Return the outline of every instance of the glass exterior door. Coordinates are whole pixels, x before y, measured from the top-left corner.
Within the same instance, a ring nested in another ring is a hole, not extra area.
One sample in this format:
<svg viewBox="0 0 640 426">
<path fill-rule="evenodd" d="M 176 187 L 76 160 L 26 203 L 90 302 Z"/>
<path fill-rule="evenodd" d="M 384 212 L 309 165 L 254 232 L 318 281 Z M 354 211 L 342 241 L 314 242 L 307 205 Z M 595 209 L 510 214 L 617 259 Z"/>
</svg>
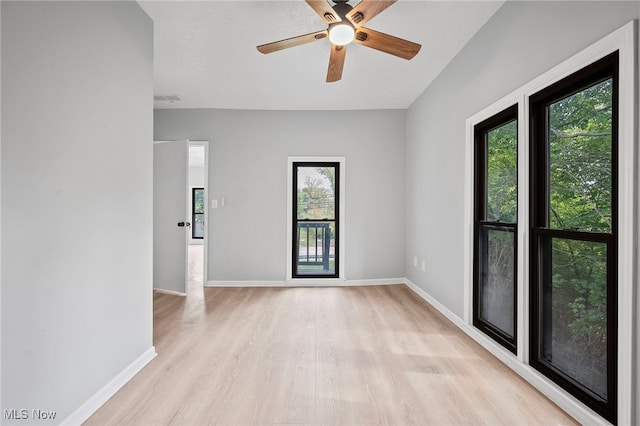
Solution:
<svg viewBox="0 0 640 426">
<path fill-rule="evenodd" d="M 338 247 L 339 224 L 337 219 L 339 215 L 339 163 L 327 162 L 314 163 L 308 162 L 293 162 L 293 169 L 293 240 L 293 266 L 292 277 L 297 278 L 315 277 L 330 278 L 338 277 L 339 245 Z"/>
</svg>

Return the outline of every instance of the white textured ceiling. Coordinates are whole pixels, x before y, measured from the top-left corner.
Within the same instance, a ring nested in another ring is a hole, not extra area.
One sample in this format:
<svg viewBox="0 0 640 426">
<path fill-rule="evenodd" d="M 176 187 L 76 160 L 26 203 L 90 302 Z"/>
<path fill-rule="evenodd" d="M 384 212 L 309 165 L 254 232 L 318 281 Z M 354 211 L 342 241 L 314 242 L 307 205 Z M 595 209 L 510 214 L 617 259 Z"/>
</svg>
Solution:
<svg viewBox="0 0 640 426">
<path fill-rule="evenodd" d="M 155 96 L 178 95 L 182 100 L 173 102 L 155 101 L 155 108 L 194 108 L 324 110 L 407 108 L 426 88 L 446 65 L 500 7 L 503 1 L 442 1 L 400 0 L 367 23 L 366 27 L 422 44 L 422 49 L 414 59 L 408 61 L 356 44 L 348 45 L 342 81 L 325 83 L 331 44 L 327 39 L 265 55 L 256 50 L 257 45 L 325 29 L 325 23 L 303 0 L 274 1 L 270 0 L 254 1 L 165 1 L 138 1 L 154 22 Z M 350 5 L 355 6 L 359 0 L 351 0 Z"/>
</svg>

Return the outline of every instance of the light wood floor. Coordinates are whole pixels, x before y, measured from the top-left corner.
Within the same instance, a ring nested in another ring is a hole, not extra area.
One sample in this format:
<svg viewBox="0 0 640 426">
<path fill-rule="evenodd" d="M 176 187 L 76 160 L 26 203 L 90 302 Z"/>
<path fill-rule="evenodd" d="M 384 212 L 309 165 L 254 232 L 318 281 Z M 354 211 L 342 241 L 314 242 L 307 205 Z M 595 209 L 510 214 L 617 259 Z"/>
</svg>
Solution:
<svg viewBox="0 0 640 426">
<path fill-rule="evenodd" d="M 90 425 L 128 424 L 147 425 L 164 424 L 187 425 L 214 424 L 237 425 L 262 424 L 389 424 L 452 425 L 475 424 L 495 425 L 554 424 L 576 424 L 566 414 L 465 335 L 404 285 L 334 288 L 206 288 L 190 286 L 187 298 L 156 293 L 154 297 L 154 343 L 159 355 L 86 422 Z"/>
</svg>

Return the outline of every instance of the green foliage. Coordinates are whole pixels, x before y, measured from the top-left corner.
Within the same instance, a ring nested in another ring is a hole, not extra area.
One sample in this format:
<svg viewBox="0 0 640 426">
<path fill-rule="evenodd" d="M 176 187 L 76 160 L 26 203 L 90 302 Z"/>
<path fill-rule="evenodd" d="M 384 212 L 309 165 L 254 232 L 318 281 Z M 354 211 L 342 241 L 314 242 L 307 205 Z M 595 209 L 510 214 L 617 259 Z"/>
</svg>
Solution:
<svg viewBox="0 0 640 426">
<path fill-rule="evenodd" d="M 558 101 L 549 107 L 550 145 L 550 228 L 571 229 L 589 232 L 608 233 L 612 232 L 612 80 L 606 80 L 578 93 Z M 552 283 L 553 287 L 552 308 L 553 348 L 554 362 L 586 386 L 606 397 L 607 323 L 607 250 L 604 243 L 557 239 L 552 239 Z"/>
<path fill-rule="evenodd" d="M 555 229 L 568 229 L 601 233 L 612 233 L 612 81 L 608 79 L 553 103 L 548 109 L 549 137 L 549 227 Z M 606 397 L 607 323 L 607 244 L 555 238 L 547 242 L 551 249 L 551 266 L 552 282 L 550 315 L 542 319 L 552 327 L 551 341 L 544 341 L 544 352 L 553 356 L 552 363 L 601 396 Z M 517 216 L 517 126 L 514 120 L 487 133 L 487 220 L 514 223 Z M 504 292 L 509 285 L 511 263 L 503 252 L 507 244 L 489 244 L 489 267 L 495 290 Z M 498 301 L 507 294 L 493 295 Z"/>
<path fill-rule="evenodd" d="M 487 220 L 499 222 L 512 223 L 517 222 L 517 122 L 514 120 L 488 132 L 487 179 Z"/>
<path fill-rule="evenodd" d="M 297 195 L 297 203 L 298 219 L 334 219 L 334 169 L 331 167 L 320 167 L 315 169 L 319 177 L 317 178 L 306 175 L 303 186 L 298 188 Z"/>
<path fill-rule="evenodd" d="M 606 343 L 607 339 L 606 304 L 607 299 L 606 288 L 606 244 L 600 243 L 559 239 L 552 239 L 552 318 L 553 338 L 551 343 L 554 356 L 554 363 L 578 379 L 585 385 L 604 396 L 606 392 Z"/>
<path fill-rule="evenodd" d="M 487 147 L 486 206 L 486 220 L 495 222 L 517 223 L 517 121 L 513 120 L 488 132 L 486 143 Z M 500 329 L 510 335 L 514 334 L 513 324 L 514 264 L 514 233 L 501 230 L 486 231 L 487 257 L 487 263 L 483 272 L 485 276 L 481 313 L 484 319 Z"/>
<path fill-rule="evenodd" d="M 483 286 L 483 295 L 480 314 L 483 318 L 512 337 L 515 331 L 513 322 L 515 281 L 514 272 L 515 237 L 514 232 L 500 230 L 484 230 L 487 247 L 487 264 L 482 272 L 486 277 Z"/>
<path fill-rule="evenodd" d="M 330 188 L 329 190 L 332 196 L 335 192 L 335 168 L 333 167 L 320 167 L 316 170 L 330 182 Z"/>
<path fill-rule="evenodd" d="M 204 208 L 205 204 L 204 199 L 204 189 L 196 189 L 194 192 L 194 212 L 197 213 L 204 213 Z"/>
<path fill-rule="evenodd" d="M 612 110 L 612 80 L 607 80 L 552 104 L 549 109 L 550 135 L 550 181 L 551 227 L 562 229 L 568 228 L 596 232 L 611 232 L 612 218 L 611 214 L 612 152 L 611 140 Z"/>
</svg>

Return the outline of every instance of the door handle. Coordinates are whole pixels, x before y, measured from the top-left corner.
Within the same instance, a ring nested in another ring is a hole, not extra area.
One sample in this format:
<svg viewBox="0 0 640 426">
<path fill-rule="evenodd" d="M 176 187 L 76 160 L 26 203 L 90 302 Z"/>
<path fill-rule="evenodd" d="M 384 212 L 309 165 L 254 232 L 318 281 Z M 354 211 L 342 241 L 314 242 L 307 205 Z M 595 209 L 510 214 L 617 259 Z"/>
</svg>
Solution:
<svg viewBox="0 0 640 426">
<path fill-rule="evenodd" d="M 185 225 L 188 229 L 189 228 L 191 227 L 191 223 L 189 222 L 178 222 L 177 225 L 179 227 L 185 227 Z"/>
<path fill-rule="evenodd" d="M 185 226 L 185 222 L 178 222 L 177 225 L 179 227 L 183 227 Z"/>
</svg>

